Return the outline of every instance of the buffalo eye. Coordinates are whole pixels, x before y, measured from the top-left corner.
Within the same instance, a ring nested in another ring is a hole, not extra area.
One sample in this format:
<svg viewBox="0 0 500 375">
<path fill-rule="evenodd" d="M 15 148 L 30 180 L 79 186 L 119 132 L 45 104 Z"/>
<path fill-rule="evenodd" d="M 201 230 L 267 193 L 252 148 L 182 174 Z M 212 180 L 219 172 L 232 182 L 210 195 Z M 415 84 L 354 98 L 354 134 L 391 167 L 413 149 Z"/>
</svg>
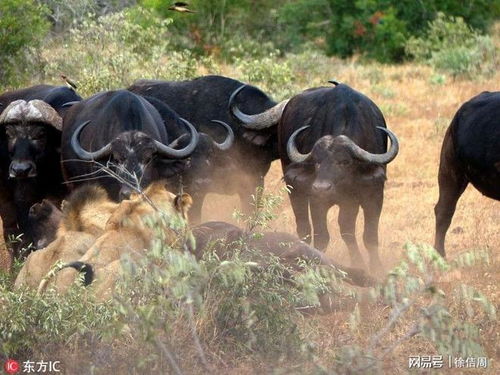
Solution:
<svg viewBox="0 0 500 375">
<path fill-rule="evenodd" d="M 32 134 L 30 137 L 33 140 L 38 141 L 42 140 L 45 136 L 45 132 L 41 130 Z"/>
<path fill-rule="evenodd" d="M 6 135 L 10 138 L 16 138 L 16 132 L 14 127 L 12 126 L 6 126 L 5 129 Z"/>
</svg>

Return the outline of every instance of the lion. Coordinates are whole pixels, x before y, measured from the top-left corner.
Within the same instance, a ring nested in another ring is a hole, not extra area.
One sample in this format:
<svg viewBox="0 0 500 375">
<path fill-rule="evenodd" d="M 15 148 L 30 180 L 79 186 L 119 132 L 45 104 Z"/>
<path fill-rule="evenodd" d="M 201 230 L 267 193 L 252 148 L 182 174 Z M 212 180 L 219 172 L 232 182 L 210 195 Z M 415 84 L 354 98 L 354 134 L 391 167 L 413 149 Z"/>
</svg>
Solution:
<svg viewBox="0 0 500 375">
<path fill-rule="evenodd" d="M 167 191 L 163 182 L 152 183 L 143 193 L 133 194 L 128 200 L 124 200 L 114 206 L 102 233 L 94 240 L 85 253 L 60 267 L 60 272 L 54 273 L 53 277 L 46 278 L 39 284 L 39 293 L 43 291 L 48 285 L 52 284 L 58 292 L 64 293 L 74 282 L 78 274 L 84 269 L 85 277 L 92 275 L 91 288 L 98 299 L 106 299 L 112 296 L 113 286 L 122 272 L 121 261 L 125 256 L 138 260 L 151 248 L 152 242 L 156 235 L 160 235 L 162 240 L 173 246 L 180 245 L 183 237 L 179 231 L 172 228 L 167 223 L 175 219 L 185 224 L 187 220 L 187 213 L 192 204 L 192 198 L 187 194 L 175 195 Z M 85 212 L 85 205 L 77 212 L 67 212 L 73 224 L 82 220 L 78 212 Z M 100 200 L 98 203 L 110 208 L 108 200 Z M 149 222 L 156 223 L 156 229 L 146 223 Z"/>
<path fill-rule="evenodd" d="M 13 259 L 12 260 L 12 255 L 10 251 L 8 249 L 6 244 L 4 240 L 3 226 L 3 222 L 0 216 L 0 271 L 9 272 L 11 268 Z"/>
<path fill-rule="evenodd" d="M 110 201 L 104 189 L 94 185 L 86 185 L 72 193 L 63 204 L 60 224 L 55 234 L 55 239 L 44 248 L 31 253 L 27 258 L 15 281 L 14 288 L 24 286 L 36 288 L 42 279 L 57 262 L 70 262 L 78 259 L 85 254 L 99 236 L 104 232 L 107 221 L 119 204 Z"/>
</svg>

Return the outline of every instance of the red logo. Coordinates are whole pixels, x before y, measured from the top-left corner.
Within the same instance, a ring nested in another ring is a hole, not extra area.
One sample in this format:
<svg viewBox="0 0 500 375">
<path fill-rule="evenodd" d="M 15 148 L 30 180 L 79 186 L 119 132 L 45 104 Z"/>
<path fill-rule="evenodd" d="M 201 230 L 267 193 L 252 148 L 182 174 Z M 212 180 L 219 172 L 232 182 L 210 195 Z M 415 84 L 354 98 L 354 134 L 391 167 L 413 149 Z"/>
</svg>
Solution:
<svg viewBox="0 0 500 375">
<path fill-rule="evenodd" d="M 12 359 L 8 359 L 5 363 L 4 366 L 4 370 L 9 374 L 13 374 L 17 373 L 20 369 L 19 363 L 16 361 Z"/>
</svg>

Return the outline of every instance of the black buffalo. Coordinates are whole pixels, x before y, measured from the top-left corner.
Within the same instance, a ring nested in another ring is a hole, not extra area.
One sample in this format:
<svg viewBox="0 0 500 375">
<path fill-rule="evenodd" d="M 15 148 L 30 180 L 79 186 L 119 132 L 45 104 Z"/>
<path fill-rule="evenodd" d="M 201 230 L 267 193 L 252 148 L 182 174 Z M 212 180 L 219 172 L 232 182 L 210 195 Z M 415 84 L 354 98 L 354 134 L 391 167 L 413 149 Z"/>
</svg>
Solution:
<svg viewBox="0 0 500 375">
<path fill-rule="evenodd" d="M 444 137 L 441 153 L 438 177 L 439 187 L 439 199 L 435 207 L 436 224 L 435 247 L 441 255 L 445 257 L 445 237 L 455 211 L 457 201 L 464 191 L 469 182 L 484 195 L 500 201 L 500 92 L 483 92 L 462 105 L 454 117 Z"/>
<path fill-rule="evenodd" d="M 71 107 L 65 116 L 62 137 L 62 163 L 65 180 L 73 187 L 89 181 L 98 181 L 108 192 L 111 198 L 117 201 L 128 197 L 135 190 L 143 189 L 153 181 L 169 177 L 182 171 L 186 162 L 198 143 L 199 136 L 195 128 L 188 122 L 182 119 L 167 107 L 160 107 L 159 103 L 152 104 L 144 98 L 126 90 L 118 90 L 99 93 Z M 187 146 L 177 149 L 169 145 L 186 132 L 186 127 L 190 134 Z"/>
<path fill-rule="evenodd" d="M 81 97 L 68 87 L 62 86 L 39 85 L 34 87 L 8 92 L 0 95 L 0 211 L 4 225 L 4 231 L 6 238 L 23 233 L 22 241 L 13 245 L 16 257 L 20 248 L 32 242 L 32 232 L 28 213 L 31 206 L 45 198 L 49 198 L 57 203 L 63 198 L 66 192 L 62 177 L 60 165 L 60 144 L 62 117 L 67 109 L 62 105 L 67 102 L 80 101 Z"/>
<path fill-rule="evenodd" d="M 378 225 L 383 203 L 383 191 L 386 178 L 386 164 L 393 160 L 398 152 L 398 142 L 394 134 L 387 130 L 384 118 L 380 110 L 370 99 L 346 85 L 340 83 L 334 87 L 325 87 L 309 89 L 278 105 L 260 116 L 264 125 L 255 120 L 251 125 L 253 129 L 278 125 L 279 149 L 285 181 L 291 188 L 290 197 L 297 224 L 297 231 L 300 237 L 311 239 L 311 228 L 308 215 L 310 209 L 314 235 L 314 246 L 319 249 L 325 249 L 329 241 L 329 235 L 327 225 L 327 215 L 329 208 L 333 205 L 339 205 L 339 215 L 338 220 L 342 238 L 349 248 L 352 264 L 358 266 L 364 264 L 355 237 L 355 225 L 359 207 L 363 208 L 365 222 L 364 241 L 370 255 L 370 268 L 377 268 L 381 266 L 378 254 Z M 391 149 L 387 151 L 387 134 L 391 139 Z"/>
<path fill-rule="evenodd" d="M 193 207 L 190 211 L 190 221 L 195 222 L 199 222 L 201 218 L 201 211 L 204 197 L 208 191 L 214 191 L 214 182 L 227 181 L 228 174 L 237 172 L 229 170 L 233 165 L 230 155 L 227 151 L 231 148 L 234 142 L 234 132 L 230 126 L 222 121 L 216 120 L 211 120 L 210 124 L 218 124 L 218 127 L 205 127 L 207 132 L 218 133 L 214 135 L 209 135 L 204 132 L 199 131 L 199 140 L 196 147 L 190 156 L 184 168 L 181 173 L 175 175 L 168 180 L 167 188 L 173 193 L 177 193 L 181 184 L 193 197 L 194 201 Z M 155 106 L 166 124 L 173 114 L 177 115 L 170 107 L 160 100 L 154 97 L 148 96 L 142 96 Z M 189 142 L 190 134 L 183 134 L 170 145 L 172 147 L 183 147 Z M 227 135 L 224 140 L 220 143 L 214 140 L 214 137 L 220 137 L 220 133 L 221 129 L 226 129 Z M 222 170 L 220 166 L 227 166 Z"/>
<path fill-rule="evenodd" d="M 191 80 L 176 82 L 140 80 L 135 83 L 128 89 L 135 93 L 155 97 L 168 105 L 181 116 L 192 122 L 198 129 L 219 140 L 223 139 L 224 135 L 220 126 L 213 124 L 210 120 L 219 120 L 230 125 L 235 134 L 234 145 L 223 152 L 218 152 L 212 159 L 203 157 L 203 147 L 198 150 L 198 158 L 193 158 L 191 167 L 198 168 L 198 173 L 192 173 L 196 181 L 187 184 L 194 199 L 194 205 L 190 212 L 190 216 L 193 222 L 199 222 L 204 197 L 209 192 L 216 192 L 222 194 L 239 194 L 244 213 L 250 210 L 250 197 L 257 187 L 263 185 L 263 179 L 270 167 L 271 162 L 277 158 L 276 129 L 266 129 L 262 131 L 254 131 L 240 126 L 240 122 L 227 111 L 228 102 L 232 93 L 243 85 L 240 81 L 220 76 L 206 76 Z M 247 113 L 259 113 L 277 104 L 260 90 L 252 86 L 246 86 L 234 101 Z M 212 164 L 207 166 L 205 160 Z"/>
</svg>

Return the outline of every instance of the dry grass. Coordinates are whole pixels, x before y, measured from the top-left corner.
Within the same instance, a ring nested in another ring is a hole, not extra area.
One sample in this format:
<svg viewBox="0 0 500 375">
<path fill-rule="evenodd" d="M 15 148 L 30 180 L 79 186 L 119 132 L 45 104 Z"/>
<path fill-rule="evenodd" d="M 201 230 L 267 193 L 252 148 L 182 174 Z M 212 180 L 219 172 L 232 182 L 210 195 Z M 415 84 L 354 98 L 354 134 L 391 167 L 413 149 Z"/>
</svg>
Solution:
<svg viewBox="0 0 500 375">
<path fill-rule="evenodd" d="M 388 270 L 402 258 L 404 243 L 409 242 L 433 244 L 434 230 L 434 206 L 438 198 L 437 175 L 440 149 L 444 133 L 453 116 L 462 103 L 485 90 L 494 91 L 499 89 L 500 73 L 488 79 L 476 80 L 456 80 L 438 75 L 429 67 L 410 65 L 390 66 L 360 65 L 355 61 L 342 61 L 323 58 L 313 62 L 315 71 L 293 69 L 297 80 L 292 85 L 296 92 L 315 86 L 327 85 L 327 79 L 336 79 L 366 94 L 383 110 L 389 128 L 398 135 L 401 145 L 399 156 L 388 167 L 388 177 L 379 234 L 381 259 Z M 480 265 L 447 276 L 440 286 L 449 294 L 459 281 L 468 284 L 483 292 L 498 309 L 500 302 L 499 286 L 500 240 L 500 202 L 485 198 L 470 185 L 459 201 L 446 241 L 448 258 L 453 258 L 467 250 L 476 249 L 488 249 L 492 255 L 490 264 Z M 303 328 L 308 340 L 316 343 L 318 362 L 330 367 L 335 354 L 341 346 L 357 343 L 362 345 L 386 323 L 390 309 L 382 305 L 371 305 L 366 309 L 361 306 L 363 322 L 353 334 L 349 326 L 350 310 L 304 319 Z M 218 357 L 216 373 L 270 373 L 275 365 L 299 373 L 315 368 L 310 365 L 288 363 L 260 363 L 259 359 L 252 358 L 236 359 Z M 435 349 L 422 339 L 415 338 L 396 349 L 384 362 L 383 372 L 389 374 L 404 374 L 408 372 L 408 355 L 436 355 Z M 479 314 L 473 321 L 481 328 L 481 340 L 491 361 L 487 373 L 498 374 L 500 353 L 498 324 L 485 323 Z M 233 222 L 232 212 L 240 206 L 237 196 L 229 197 L 210 194 L 205 202 L 203 220 L 223 220 Z M 348 251 L 339 235 L 337 220 L 338 209 L 333 207 L 328 216 L 331 239 L 327 254 L 341 263 L 349 263 Z M 295 233 L 295 220 L 287 197 L 276 219 L 272 224 L 273 228 Z M 279 193 L 283 186 L 280 162 L 275 161 L 266 177 L 267 192 Z M 241 79 L 241 73 L 233 66 L 217 66 L 217 72 L 208 71 L 206 67 L 199 68 L 198 74 L 220 74 Z M 392 341 L 404 333 L 404 329 L 411 325 L 414 314 L 404 319 L 408 323 L 397 327 L 385 340 Z M 452 297 L 450 310 L 460 317 L 464 310 L 458 299 Z M 358 216 L 357 237 L 361 246 L 363 216 Z M 500 24 L 496 24 L 496 42 L 500 41 Z M 445 372 L 460 373 L 455 369 Z"/>
<path fill-rule="evenodd" d="M 434 206 L 438 198 L 437 174 L 440 149 L 444 133 L 459 106 L 472 97 L 483 91 L 494 91 L 499 89 L 500 73 L 488 80 L 476 81 L 447 80 L 442 84 L 431 83 L 434 74 L 430 68 L 412 65 L 394 66 L 366 66 L 348 65 L 335 72 L 335 78 L 366 94 L 376 102 L 383 111 L 388 125 L 399 137 L 401 145 L 400 154 L 388 167 L 388 179 L 385 192 L 385 199 L 380 226 L 380 254 L 386 268 L 393 266 L 401 259 L 404 244 L 408 241 L 432 244 L 434 239 Z M 500 202 L 484 197 L 470 185 L 459 201 L 446 241 L 447 255 L 452 259 L 464 251 L 474 249 L 490 249 L 492 256 L 491 264 L 476 266 L 452 275 L 441 285 L 447 293 L 460 282 L 468 284 L 483 292 L 498 309 L 500 301 L 499 287 L 500 239 Z M 343 345 L 352 343 L 352 337 L 347 323 L 350 312 L 346 311 L 327 316 L 317 317 L 310 323 L 311 334 L 320 349 L 319 358 L 323 360 L 332 359 L 334 351 Z M 397 349 L 385 362 L 384 372 L 394 374 L 407 373 L 408 355 L 423 354 L 437 354 L 433 348 L 420 339 L 414 339 Z M 212 195 L 206 202 L 203 213 L 205 219 L 231 220 L 230 211 L 239 206 L 237 198 L 220 197 Z M 498 324 L 485 325 L 481 340 L 491 361 L 487 373 L 497 373 L 500 353 Z M 337 215 L 339 210 L 334 207 L 330 211 L 328 219 L 332 239 L 326 253 L 340 262 L 348 263 L 349 259 L 347 249 L 338 234 Z M 361 342 L 369 337 L 385 323 L 389 312 L 384 306 L 376 307 L 371 306 L 357 338 Z M 276 229 L 295 232 L 295 220 L 287 197 L 278 218 L 272 225 Z M 266 178 L 266 190 L 277 193 L 283 185 L 280 162 L 274 162 Z M 357 238 L 361 245 L 362 227 L 362 214 L 358 217 Z M 314 84 L 304 83 L 301 89 L 324 84 L 325 80 L 315 79 Z M 452 299 L 453 309 L 459 312 L 463 309 L 458 300 Z M 387 339 L 393 339 L 402 333 L 397 330 Z M 481 326 L 481 317 L 473 322 Z M 221 207 L 228 208 L 221 213 Z"/>
</svg>

